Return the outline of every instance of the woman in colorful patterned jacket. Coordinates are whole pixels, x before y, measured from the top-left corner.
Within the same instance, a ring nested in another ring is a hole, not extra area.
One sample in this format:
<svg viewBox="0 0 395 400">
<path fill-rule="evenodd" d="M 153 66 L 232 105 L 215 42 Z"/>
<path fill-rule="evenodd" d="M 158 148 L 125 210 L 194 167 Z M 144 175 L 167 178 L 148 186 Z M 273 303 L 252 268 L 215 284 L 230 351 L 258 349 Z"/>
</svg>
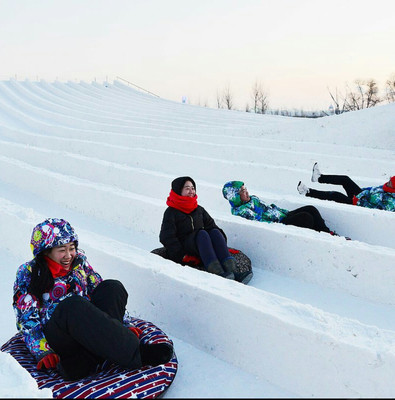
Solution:
<svg viewBox="0 0 395 400">
<path fill-rule="evenodd" d="M 274 222 L 306 228 L 312 229 L 321 232 L 326 232 L 332 235 L 338 236 L 335 232 L 330 230 L 326 225 L 324 220 L 317 209 L 314 206 L 308 205 L 291 211 L 286 209 L 280 208 L 274 204 L 269 205 L 255 195 L 250 196 L 247 189 L 242 181 L 229 181 L 223 187 L 222 191 L 224 198 L 228 200 L 230 204 L 232 214 L 251 220 L 263 222 Z"/>
<path fill-rule="evenodd" d="M 326 184 L 342 185 L 346 194 L 335 191 L 322 191 L 309 188 L 300 181 L 297 187 L 300 194 L 310 197 L 326 200 L 334 201 L 339 203 L 355 205 L 375 209 L 385 210 L 395 212 L 395 176 L 391 177 L 388 182 L 380 186 L 361 188 L 349 177 L 345 175 L 322 175 L 316 162 L 313 167 L 311 181 Z"/>
<path fill-rule="evenodd" d="M 83 252 L 78 249 L 78 237 L 71 225 L 63 219 L 49 218 L 36 226 L 33 230 L 30 244 L 34 258 L 18 267 L 13 290 L 13 304 L 18 328 L 28 349 L 37 359 L 37 369 L 57 368 L 62 377 L 68 381 L 83 378 L 96 371 L 97 366 L 107 360 L 126 368 L 136 369 L 144 365 L 158 365 L 169 361 L 173 353 L 171 344 L 163 343 L 148 345 L 139 342 L 141 331 L 131 323 L 131 318 L 126 309 L 128 293 L 119 280 L 105 280 L 92 268 Z"/>
</svg>

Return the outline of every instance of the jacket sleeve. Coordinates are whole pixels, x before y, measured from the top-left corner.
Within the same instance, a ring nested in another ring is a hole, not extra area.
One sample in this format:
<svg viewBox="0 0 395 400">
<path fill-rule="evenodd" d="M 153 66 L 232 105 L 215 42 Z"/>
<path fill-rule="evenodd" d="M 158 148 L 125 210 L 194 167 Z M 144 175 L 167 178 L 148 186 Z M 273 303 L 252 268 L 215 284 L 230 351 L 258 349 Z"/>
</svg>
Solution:
<svg viewBox="0 0 395 400">
<path fill-rule="evenodd" d="M 233 208 L 231 210 L 233 215 L 239 216 L 245 218 L 249 220 L 259 220 L 259 215 L 247 205 L 241 205 L 241 206 Z"/>
<path fill-rule="evenodd" d="M 160 241 L 166 249 L 169 258 L 177 263 L 181 263 L 183 258 L 185 254 L 183 247 L 179 240 L 177 236 L 177 229 L 176 225 L 175 214 L 169 211 L 169 207 L 165 212 L 163 218 L 159 237 Z"/>
<path fill-rule="evenodd" d="M 100 284 L 103 280 L 99 273 L 97 273 L 89 263 L 85 256 L 84 256 L 80 259 L 83 264 L 83 268 L 85 273 L 85 277 L 87 286 L 87 295 L 90 297 L 95 288 Z"/>
<path fill-rule="evenodd" d="M 44 335 L 40 317 L 40 306 L 38 300 L 34 295 L 30 294 L 28 289 L 31 279 L 31 265 L 25 263 L 19 267 L 13 289 L 13 307 L 16 317 L 16 324 L 17 328 L 22 334 L 23 339 L 30 352 L 39 360 L 48 353 L 52 351 Z"/>
</svg>

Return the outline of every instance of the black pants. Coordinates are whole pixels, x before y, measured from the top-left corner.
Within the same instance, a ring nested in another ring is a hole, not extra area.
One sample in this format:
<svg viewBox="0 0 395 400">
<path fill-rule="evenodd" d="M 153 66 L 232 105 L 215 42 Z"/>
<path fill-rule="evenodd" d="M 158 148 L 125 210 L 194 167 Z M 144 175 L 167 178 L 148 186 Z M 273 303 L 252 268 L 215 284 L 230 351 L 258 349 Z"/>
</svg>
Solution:
<svg viewBox="0 0 395 400">
<path fill-rule="evenodd" d="M 319 232 L 325 232 L 329 233 L 330 229 L 326 225 L 324 220 L 317 209 L 314 206 L 309 205 L 290 211 L 286 217 L 281 220 L 281 224 L 290 225 L 312 229 Z"/>
<path fill-rule="evenodd" d="M 79 295 L 75 295 L 67 298 L 58 305 L 43 330 L 49 345 L 60 356 L 60 372 L 65 379 L 79 379 L 88 375 L 95 371 L 98 364 L 106 360 L 127 368 L 138 368 L 142 366 L 139 348 L 139 338 L 128 329 L 122 323 L 126 307 L 128 294 L 122 283 L 116 280 L 105 280 L 99 284 L 92 294 L 90 302 Z"/>
<path fill-rule="evenodd" d="M 346 204 L 353 204 L 353 197 L 359 194 L 362 190 L 352 179 L 345 175 L 321 175 L 318 179 L 319 183 L 339 185 L 342 185 L 347 194 L 347 195 L 340 192 L 334 191 L 321 191 L 310 188 L 306 196 L 316 198 L 323 200 L 328 200 Z"/>
</svg>

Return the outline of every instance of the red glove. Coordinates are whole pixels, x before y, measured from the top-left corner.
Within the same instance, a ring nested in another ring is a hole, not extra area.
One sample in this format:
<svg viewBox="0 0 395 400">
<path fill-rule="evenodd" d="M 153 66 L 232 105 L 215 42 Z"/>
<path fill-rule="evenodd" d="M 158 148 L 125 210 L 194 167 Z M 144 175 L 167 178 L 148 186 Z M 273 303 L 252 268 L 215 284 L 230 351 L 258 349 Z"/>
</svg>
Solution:
<svg viewBox="0 0 395 400">
<path fill-rule="evenodd" d="M 44 368 L 48 369 L 56 367 L 60 360 L 59 356 L 57 354 L 53 353 L 50 353 L 40 359 L 37 365 L 37 369 L 40 370 Z"/>
<path fill-rule="evenodd" d="M 198 257 L 189 255 L 185 255 L 182 260 L 183 263 L 193 266 L 197 266 L 197 265 L 201 264 L 201 259 Z"/>
<path fill-rule="evenodd" d="M 128 329 L 134 333 L 137 337 L 137 338 L 141 338 L 140 337 L 142 333 L 142 330 L 136 327 L 129 327 Z"/>
<path fill-rule="evenodd" d="M 233 254 L 237 254 L 241 252 L 240 251 L 236 249 L 232 248 L 228 248 L 229 253 Z"/>
</svg>

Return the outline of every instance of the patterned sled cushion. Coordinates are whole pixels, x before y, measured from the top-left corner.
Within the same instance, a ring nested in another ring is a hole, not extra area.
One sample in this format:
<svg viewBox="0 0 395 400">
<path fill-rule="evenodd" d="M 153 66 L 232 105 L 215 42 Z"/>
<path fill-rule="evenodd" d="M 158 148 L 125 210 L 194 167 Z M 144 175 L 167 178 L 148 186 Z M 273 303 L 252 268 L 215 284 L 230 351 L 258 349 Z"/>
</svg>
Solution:
<svg viewBox="0 0 395 400">
<path fill-rule="evenodd" d="M 230 253 L 235 259 L 237 268 L 239 273 L 253 272 L 252 271 L 252 267 L 250 258 L 241 251 L 233 248 L 228 248 Z M 158 255 L 164 258 L 168 259 L 167 252 L 165 247 L 155 249 L 150 252 L 157 255 Z M 199 265 L 195 267 L 193 267 L 203 271 L 204 269 L 203 265 Z"/>
<path fill-rule="evenodd" d="M 136 370 L 128 370 L 106 362 L 100 367 L 97 373 L 81 380 L 73 381 L 64 381 L 55 370 L 41 371 L 36 369 L 37 361 L 28 350 L 22 339 L 22 335 L 18 333 L 1 347 L 1 351 L 9 353 L 24 367 L 37 382 L 39 389 L 50 388 L 54 398 L 129 398 L 139 398 L 152 399 L 161 396 L 170 386 L 176 375 L 178 363 L 175 353 L 169 362 L 155 367 L 146 366 Z M 173 344 L 171 340 L 157 327 L 149 322 L 135 318 L 133 321 L 134 325 L 142 330 L 141 341 L 145 343 L 161 343 L 165 342 Z"/>
</svg>

